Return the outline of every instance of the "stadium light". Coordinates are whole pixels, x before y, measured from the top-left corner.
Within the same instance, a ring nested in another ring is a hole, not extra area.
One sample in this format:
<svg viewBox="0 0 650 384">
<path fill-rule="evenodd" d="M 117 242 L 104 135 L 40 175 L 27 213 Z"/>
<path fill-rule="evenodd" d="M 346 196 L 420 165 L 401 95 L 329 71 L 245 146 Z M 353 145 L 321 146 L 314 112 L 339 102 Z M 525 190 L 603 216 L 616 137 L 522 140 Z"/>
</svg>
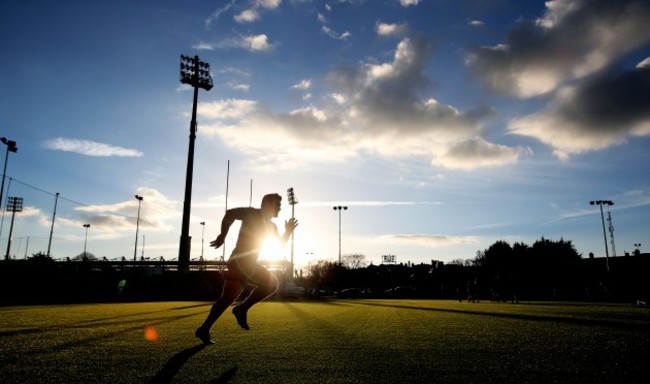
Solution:
<svg viewBox="0 0 650 384">
<path fill-rule="evenodd" d="M 132 260 L 136 261 L 137 259 L 137 255 L 138 235 L 139 229 L 140 213 L 141 203 L 143 199 L 143 197 L 138 195 L 135 195 L 135 197 L 138 201 L 138 209 L 136 227 L 135 245 L 134 252 L 134 259 Z"/>
<path fill-rule="evenodd" d="M 334 206 L 333 209 L 338 212 L 339 224 L 339 252 L 338 250 L 339 256 L 339 264 L 343 263 L 342 262 L 341 257 L 341 212 L 342 210 L 346 210 L 349 208 L 346 206 Z"/>
<path fill-rule="evenodd" d="M 201 246 L 202 244 L 201 253 L 201 258 L 203 258 L 204 254 L 204 238 L 205 224 L 207 224 L 203 221 L 204 222 L 200 222 L 200 224 L 202 227 L 202 231 Z"/>
<path fill-rule="evenodd" d="M 614 205 L 613 201 L 607 200 L 596 200 L 594 201 L 590 201 L 590 205 L 598 205 L 600 208 L 601 219 L 602 225 L 603 235 L 605 247 L 606 255 L 606 269 L 609 273 L 610 268 L 609 267 L 609 253 L 607 241 L 605 225 L 603 209 L 602 206 L 605 205 L 609 205 L 607 206 Z"/>
<path fill-rule="evenodd" d="M 90 226 L 90 224 L 83 224 L 83 226 L 85 229 L 85 237 L 84 246 L 83 257 L 84 257 L 88 256 L 86 254 L 87 246 L 88 230 Z"/>
<path fill-rule="evenodd" d="M 12 216 L 9 235 L 7 244 L 7 248 L 5 258 L 8 261 L 10 257 L 10 251 L 12 239 L 14 223 L 15 215 L 16 212 L 21 212 L 23 209 L 23 198 L 19 197 L 13 197 L 9 196 L 7 200 L 6 210 L 12 212 Z"/>
<path fill-rule="evenodd" d="M 287 190 L 288 202 L 290 206 L 291 204 L 291 217 L 294 218 L 294 207 L 298 202 L 295 196 L 294 190 L 293 187 L 292 187 Z M 291 268 L 290 275 L 293 279 L 294 273 L 294 234 L 292 231 L 291 238 L 291 249 L 290 253 L 291 261 Z"/>
<path fill-rule="evenodd" d="M 2 176 L 2 185 L 0 189 L 0 209 L 2 206 L 4 188 L 4 184 L 6 172 L 9 153 L 10 152 L 16 153 L 17 151 L 16 142 L 11 140 L 9 140 L 5 137 L 0 137 L 0 141 L 7 146 L 6 154 L 5 158 L 3 175 Z"/>
<path fill-rule="evenodd" d="M 198 56 L 193 57 L 181 55 L 180 72 L 180 79 L 181 83 L 190 85 L 194 88 L 193 97 L 192 119 L 190 126 L 190 131 L 184 202 L 181 234 L 179 247 L 178 266 L 179 271 L 188 271 L 189 267 L 191 244 L 191 238 L 189 234 L 191 203 L 193 168 L 194 148 L 194 144 L 196 136 L 196 114 L 199 88 L 209 91 L 213 86 L 212 80 L 210 74 L 210 68 L 208 63 L 200 61 Z"/>
</svg>

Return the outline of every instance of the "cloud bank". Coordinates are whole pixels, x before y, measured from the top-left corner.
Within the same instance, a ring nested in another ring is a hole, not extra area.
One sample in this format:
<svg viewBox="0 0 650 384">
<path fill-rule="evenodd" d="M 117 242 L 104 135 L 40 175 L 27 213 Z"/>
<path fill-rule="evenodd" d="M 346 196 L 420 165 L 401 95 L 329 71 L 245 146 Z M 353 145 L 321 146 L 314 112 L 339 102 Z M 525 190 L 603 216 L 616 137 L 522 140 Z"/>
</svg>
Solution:
<svg viewBox="0 0 650 384">
<path fill-rule="evenodd" d="M 425 156 L 430 158 L 433 166 L 455 169 L 469 169 L 499 166 L 515 163 L 527 149 L 490 143 L 483 136 L 484 123 L 494 114 L 490 108 L 480 106 L 474 109 L 463 111 L 430 98 L 422 98 L 418 95 L 427 89 L 431 82 L 423 72 L 433 53 L 435 47 L 424 37 L 403 38 L 397 45 L 392 61 L 381 63 L 369 60 L 352 67 L 340 67 L 329 72 L 324 79 L 324 85 L 331 90 L 320 105 L 309 105 L 284 113 L 274 113 L 255 100 L 229 99 L 199 104 L 199 111 L 203 122 L 202 131 L 218 136 L 224 143 L 244 152 L 258 155 L 259 163 L 290 166 L 297 158 L 301 161 L 338 162 L 366 154 L 393 157 Z M 292 89 L 305 89 L 314 85 L 301 80 Z"/>
<path fill-rule="evenodd" d="M 494 92 L 518 98 L 546 97 L 549 101 L 543 110 L 513 119 L 507 126 L 510 133 L 534 138 L 551 147 L 559 159 L 566 160 L 572 155 L 603 149 L 625 142 L 627 137 L 650 135 L 650 74 L 646 59 L 631 67 L 620 64 L 626 56 L 650 44 L 650 35 L 646 32 L 650 21 L 650 3 L 646 1 L 616 0 L 577 1 L 573 0 L 556 0 L 547 2 L 545 15 L 533 21 L 521 21 L 510 33 L 506 42 L 493 46 L 470 49 L 466 56 L 466 64 L 486 88 Z"/>
</svg>

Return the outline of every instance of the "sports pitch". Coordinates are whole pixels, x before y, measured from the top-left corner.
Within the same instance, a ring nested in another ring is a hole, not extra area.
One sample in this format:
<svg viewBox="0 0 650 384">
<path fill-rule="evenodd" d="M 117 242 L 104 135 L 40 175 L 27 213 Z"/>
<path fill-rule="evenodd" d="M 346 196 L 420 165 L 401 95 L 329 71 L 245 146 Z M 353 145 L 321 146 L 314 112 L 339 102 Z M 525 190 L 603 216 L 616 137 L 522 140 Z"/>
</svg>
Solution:
<svg viewBox="0 0 650 384">
<path fill-rule="evenodd" d="M 163 302 L 45 306 L 0 307 L 0 383 L 383 383 L 633 383 L 650 382 L 650 308 L 619 304 L 533 302 L 520 304 L 421 300 L 335 300 L 319 302 L 263 302 L 249 312 L 250 332 L 240 329 L 229 311 L 216 324 L 211 333 L 216 345 L 202 346 L 192 333 L 207 315 L 211 302 Z"/>
</svg>

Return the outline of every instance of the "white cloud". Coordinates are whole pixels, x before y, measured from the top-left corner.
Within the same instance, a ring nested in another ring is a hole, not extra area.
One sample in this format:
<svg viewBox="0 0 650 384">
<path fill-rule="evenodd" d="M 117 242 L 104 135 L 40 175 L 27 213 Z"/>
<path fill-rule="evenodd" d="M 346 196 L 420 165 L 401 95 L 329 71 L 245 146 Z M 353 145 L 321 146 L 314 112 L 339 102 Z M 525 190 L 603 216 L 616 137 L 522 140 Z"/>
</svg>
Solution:
<svg viewBox="0 0 650 384">
<path fill-rule="evenodd" d="M 280 0 L 256 0 L 252 2 L 252 7 L 241 12 L 233 17 L 236 22 L 243 23 L 250 23 L 255 22 L 261 19 L 260 9 L 268 10 L 272 10 L 276 9 L 281 5 L 282 1 Z"/>
<path fill-rule="evenodd" d="M 267 35 L 261 33 L 260 35 L 244 37 L 243 40 L 243 47 L 248 49 L 252 51 L 267 51 L 273 48 L 273 44 L 269 44 Z"/>
<path fill-rule="evenodd" d="M 376 25 L 376 31 L 378 35 L 383 36 L 403 36 L 408 30 L 408 26 L 405 24 L 397 24 L 393 23 L 393 24 L 378 22 Z"/>
<path fill-rule="evenodd" d="M 347 99 L 344 95 L 337 93 L 332 93 L 328 96 L 331 98 L 338 104 L 340 105 L 345 103 L 347 100 Z"/>
<path fill-rule="evenodd" d="M 508 164 L 516 163 L 520 155 L 531 151 L 521 148 L 516 148 L 490 143 L 479 137 L 464 140 L 449 147 L 447 151 L 439 154 L 432 161 L 432 165 L 440 165 L 448 168 L 470 170 L 479 167 L 499 167 Z"/>
<path fill-rule="evenodd" d="M 401 6 L 406 7 L 413 5 L 418 5 L 421 0 L 399 0 Z"/>
<path fill-rule="evenodd" d="M 170 219 L 177 219 L 180 214 L 177 202 L 169 199 L 156 189 L 145 187 L 137 188 L 136 194 L 144 198 L 140 203 L 135 198 L 129 200 L 111 204 L 79 206 L 74 210 L 80 213 L 81 217 L 72 220 L 69 225 L 78 226 L 80 222 L 91 224 L 94 231 L 99 230 L 105 233 L 113 233 L 125 230 L 131 231 L 137 220 L 138 203 L 140 206 L 140 226 L 145 228 L 149 231 L 171 231 L 175 227 L 166 221 Z"/>
<path fill-rule="evenodd" d="M 480 27 L 484 25 L 484 22 L 479 20 L 470 20 L 469 22 L 468 20 L 468 25 L 469 25 L 473 27 Z"/>
<path fill-rule="evenodd" d="M 278 8 L 281 4 L 283 0 L 255 0 L 254 5 L 257 7 L 268 9 L 274 9 Z"/>
<path fill-rule="evenodd" d="M 130 149 L 103 143 L 86 140 L 62 138 L 56 138 L 44 142 L 43 146 L 48 149 L 75 153 L 88 156 L 97 157 L 142 157 L 143 153 L 134 149 Z"/>
<path fill-rule="evenodd" d="M 637 70 L 638 69 L 645 68 L 650 68 L 650 57 L 648 57 L 636 65 Z"/>
<path fill-rule="evenodd" d="M 305 80 L 302 80 L 298 83 L 291 86 L 292 89 L 303 90 L 307 90 L 311 88 L 311 80 L 307 79 L 303 79 Z"/>
<path fill-rule="evenodd" d="M 245 10 L 238 14 L 234 16 L 234 20 L 240 23 L 249 23 L 257 21 L 261 18 L 259 14 L 256 10 L 252 9 L 247 9 L 249 10 Z"/>
</svg>

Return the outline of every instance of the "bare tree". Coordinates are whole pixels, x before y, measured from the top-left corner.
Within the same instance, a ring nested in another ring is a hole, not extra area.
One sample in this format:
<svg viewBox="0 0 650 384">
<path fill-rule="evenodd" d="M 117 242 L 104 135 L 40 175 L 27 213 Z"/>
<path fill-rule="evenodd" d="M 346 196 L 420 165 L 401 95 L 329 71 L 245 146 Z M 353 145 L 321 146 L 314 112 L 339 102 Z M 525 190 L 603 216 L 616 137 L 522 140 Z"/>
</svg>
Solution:
<svg viewBox="0 0 650 384">
<path fill-rule="evenodd" d="M 366 256 L 362 254 L 351 254 L 342 256 L 342 265 L 348 269 L 357 269 L 364 268 L 367 264 L 366 260 Z"/>
</svg>

